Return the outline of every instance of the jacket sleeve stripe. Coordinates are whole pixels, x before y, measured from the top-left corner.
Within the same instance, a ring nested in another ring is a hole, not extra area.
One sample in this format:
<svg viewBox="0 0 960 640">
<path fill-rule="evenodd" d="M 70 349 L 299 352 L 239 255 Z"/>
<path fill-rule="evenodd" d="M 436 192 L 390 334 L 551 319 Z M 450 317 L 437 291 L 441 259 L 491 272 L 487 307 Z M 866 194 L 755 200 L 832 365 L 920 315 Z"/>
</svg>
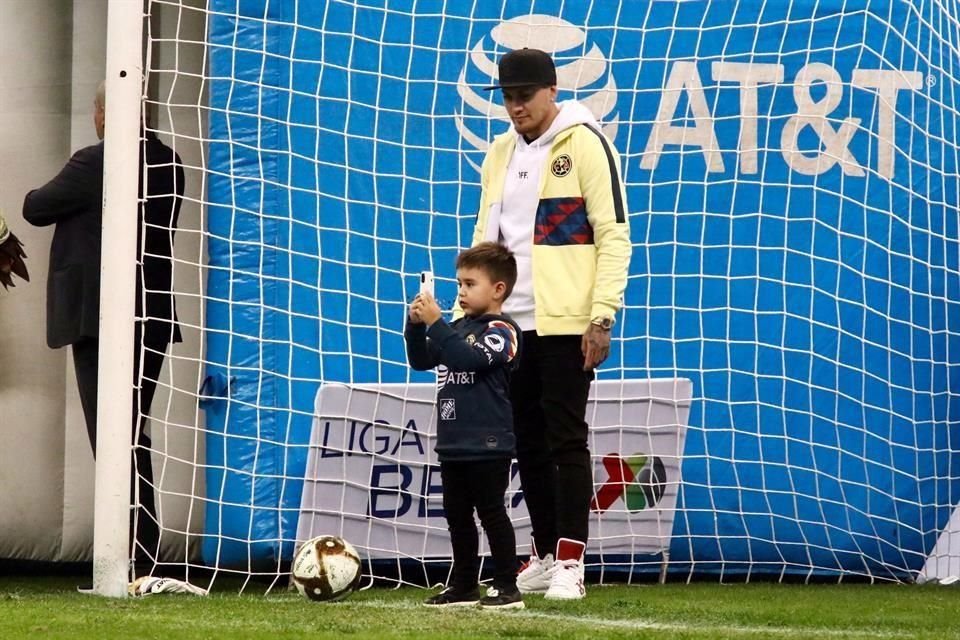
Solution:
<svg viewBox="0 0 960 640">
<path fill-rule="evenodd" d="M 610 147 L 610 143 L 602 133 L 589 125 L 584 125 L 584 127 L 599 138 L 604 149 L 608 164 L 611 180 L 612 193 L 617 224 L 626 222 L 619 173 L 615 157 Z"/>
</svg>

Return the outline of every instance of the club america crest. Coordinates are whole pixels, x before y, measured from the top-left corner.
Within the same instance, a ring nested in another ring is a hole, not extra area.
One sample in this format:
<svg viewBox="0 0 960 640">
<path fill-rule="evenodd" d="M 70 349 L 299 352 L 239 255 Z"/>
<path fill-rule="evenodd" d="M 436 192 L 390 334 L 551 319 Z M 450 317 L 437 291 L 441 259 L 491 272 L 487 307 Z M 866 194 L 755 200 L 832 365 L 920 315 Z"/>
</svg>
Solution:
<svg viewBox="0 0 960 640">
<path fill-rule="evenodd" d="M 554 159 L 551 165 L 551 170 L 554 176 L 559 177 L 563 177 L 569 174 L 572 168 L 572 160 L 568 154 L 562 154 Z"/>
</svg>

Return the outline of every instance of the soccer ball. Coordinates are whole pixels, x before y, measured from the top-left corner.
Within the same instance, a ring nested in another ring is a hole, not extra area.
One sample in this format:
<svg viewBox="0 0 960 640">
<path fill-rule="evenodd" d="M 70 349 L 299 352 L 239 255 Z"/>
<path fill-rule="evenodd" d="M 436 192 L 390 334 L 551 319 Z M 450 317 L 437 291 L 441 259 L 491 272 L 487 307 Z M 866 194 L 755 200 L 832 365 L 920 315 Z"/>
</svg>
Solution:
<svg viewBox="0 0 960 640">
<path fill-rule="evenodd" d="M 344 598 L 358 588 L 361 578 L 361 563 L 359 555 L 351 544 L 340 537 L 325 534 L 307 541 L 299 548 L 294 558 L 291 571 L 292 581 L 299 593 L 314 601 L 329 601 Z"/>
</svg>

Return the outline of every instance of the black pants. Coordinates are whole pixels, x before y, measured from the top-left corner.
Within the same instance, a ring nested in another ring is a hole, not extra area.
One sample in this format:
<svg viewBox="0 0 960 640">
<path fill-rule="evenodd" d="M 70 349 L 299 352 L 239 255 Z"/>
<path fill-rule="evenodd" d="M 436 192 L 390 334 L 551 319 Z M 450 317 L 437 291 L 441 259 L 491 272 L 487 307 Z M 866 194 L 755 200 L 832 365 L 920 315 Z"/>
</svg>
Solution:
<svg viewBox="0 0 960 640">
<path fill-rule="evenodd" d="M 523 350 L 518 370 L 511 376 L 511 396 L 517 445 L 517 457 L 521 483 L 532 526 L 534 540 L 539 554 L 553 553 L 559 537 L 587 542 L 589 535 L 589 508 L 594 489 L 585 415 L 590 385 L 594 378 L 593 371 L 583 371 L 584 359 L 581 350 L 581 336 L 538 336 L 535 331 L 523 332 Z"/>
<path fill-rule="evenodd" d="M 489 461 L 441 462 L 441 475 L 443 490 L 443 504 L 453 551 L 453 565 L 450 586 L 459 591 L 471 591 L 476 587 L 479 575 L 479 540 L 474 515 L 475 510 L 487 537 L 494 565 L 494 585 L 499 589 L 511 589 L 515 587 L 517 565 L 516 542 L 513 528 L 505 506 L 505 495 L 509 482 L 511 459 L 498 459 Z"/>
<path fill-rule="evenodd" d="M 147 329 L 143 341 L 143 378 L 138 380 L 141 354 L 141 328 L 138 324 L 135 338 L 133 379 L 134 389 L 132 429 L 136 439 L 132 462 L 131 504 L 137 504 L 137 512 L 131 520 L 131 545 L 139 574 L 157 559 L 159 550 L 159 528 L 156 512 L 151 455 L 151 439 L 145 432 L 146 423 L 167 348 L 170 340 L 169 330 L 165 326 L 162 331 Z M 96 458 L 97 394 L 98 351 L 100 341 L 95 338 L 87 338 L 73 345 L 73 352 L 76 376 L 88 434 L 92 450 Z"/>
</svg>

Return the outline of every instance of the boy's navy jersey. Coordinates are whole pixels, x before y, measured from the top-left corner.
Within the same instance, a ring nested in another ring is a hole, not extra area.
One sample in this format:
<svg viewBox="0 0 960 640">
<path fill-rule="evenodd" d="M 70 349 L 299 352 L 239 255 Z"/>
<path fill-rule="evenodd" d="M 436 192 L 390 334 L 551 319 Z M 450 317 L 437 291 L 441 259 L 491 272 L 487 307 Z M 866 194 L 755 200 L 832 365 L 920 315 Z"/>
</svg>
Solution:
<svg viewBox="0 0 960 640">
<path fill-rule="evenodd" d="M 471 460 L 513 457 L 515 446 L 512 412 L 509 396 L 509 373 L 515 366 L 520 350 L 520 331 L 512 319 L 505 315 L 486 314 L 478 317 L 463 317 L 448 325 L 442 318 L 426 329 L 424 324 L 407 323 L 405 333 L 408 363 L 416 370 L 438 369 L 437 418 L 437 443 L 435 449 L 440 461 Z"/>
</svg>

